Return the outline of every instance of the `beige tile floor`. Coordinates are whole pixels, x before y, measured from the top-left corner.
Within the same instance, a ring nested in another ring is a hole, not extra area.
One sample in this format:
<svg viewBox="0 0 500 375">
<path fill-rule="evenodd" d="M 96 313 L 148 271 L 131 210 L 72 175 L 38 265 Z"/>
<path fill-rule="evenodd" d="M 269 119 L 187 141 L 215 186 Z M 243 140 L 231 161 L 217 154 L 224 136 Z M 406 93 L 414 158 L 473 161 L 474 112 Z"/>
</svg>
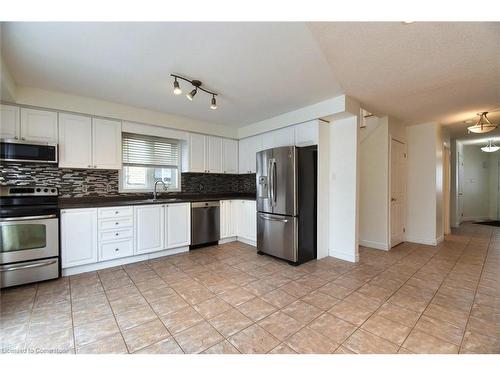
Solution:
<svg viewBox="0 0 500 375">
<path fill-rule="evenodd" d="M 364 248 L 360 249 L 360 262 L 355 264 L 329 258 L 294 267 L 270 257 L 257 255 L 254 248 L 241 243 L 232 243 L 168 257 L 1 291 L 0 349 L 4 352 L 129 353 L 500 353 L 500 228 L 475 225 L 464 225 L 437 247 L 405 243 L 388 252 Z"/>
</svg>

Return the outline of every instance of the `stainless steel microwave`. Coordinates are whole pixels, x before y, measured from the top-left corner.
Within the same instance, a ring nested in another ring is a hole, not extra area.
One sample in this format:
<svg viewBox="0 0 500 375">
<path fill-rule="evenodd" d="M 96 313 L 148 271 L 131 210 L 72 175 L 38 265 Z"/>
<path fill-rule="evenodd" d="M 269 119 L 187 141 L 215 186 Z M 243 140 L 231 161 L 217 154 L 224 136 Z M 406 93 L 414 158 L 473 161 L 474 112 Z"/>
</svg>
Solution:
<svg viewBox="0 0 500 375">
<path fill-rule="evenodd" d="M 49 163 L 58 163 L 58 149 L 57 144 L 38 143 L 30 142 L 16 142 L 4 140 L 0 140 L 0 160 L 5 161 L 26 162 Z"/>
</svg>

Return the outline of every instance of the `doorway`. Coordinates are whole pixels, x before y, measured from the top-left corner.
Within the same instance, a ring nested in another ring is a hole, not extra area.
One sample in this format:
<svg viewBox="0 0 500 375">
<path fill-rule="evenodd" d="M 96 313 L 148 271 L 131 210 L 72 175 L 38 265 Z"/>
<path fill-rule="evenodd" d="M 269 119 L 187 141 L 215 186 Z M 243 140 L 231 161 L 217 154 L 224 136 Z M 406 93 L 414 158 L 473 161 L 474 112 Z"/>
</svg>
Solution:
<svg viewBox="0 0 500 375">
<path fill-rule="evenodd" d="M 451 155 L 450 148 L 446 146 L 443 146 L 443 221 L 444 229 L 443 233 L 446 235 L 451 233 L 450 216 L 450 205 L 451 183 Z"/>
<path fill-rule="evenodd" d="M 457 175 L 458 179 L 457 194 L 457 201 L 456 226 L 459 226 L 461 224 L 463 216 L 463 209 L 464 177 L 464 162 L 463 153 L 458 152 L 458 171 Z"/>
<path fill-rule="evenodd" d="M 406 202 L 406 181 L 407 177 L 406 150 L 406 144 L 395 139 L 391 139 L 390 160 L 390 246 L 391 248 L 405 241 Z"/>
</svg>

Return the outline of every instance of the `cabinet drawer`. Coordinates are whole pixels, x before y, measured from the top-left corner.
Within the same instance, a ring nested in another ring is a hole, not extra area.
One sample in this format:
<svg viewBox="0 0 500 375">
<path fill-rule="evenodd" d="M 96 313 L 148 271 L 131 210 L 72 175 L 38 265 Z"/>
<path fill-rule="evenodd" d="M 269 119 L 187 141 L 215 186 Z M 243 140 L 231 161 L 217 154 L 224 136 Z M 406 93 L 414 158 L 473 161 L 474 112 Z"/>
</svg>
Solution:
<svg viewBox="0 0 500 375">
<path fill-rule="evenodd" d="M 99 208 L 98 211 L 98 217 L 101 219 L 108 219 L 117 217 L 121 217 L 132 216 L 133 214 L 133 208 L 131 207 L 111 207 L 107 208 Z"/>
<path fill-rule="evenodd" d="M 122 229 L 110 231 L 100 231 L 99 234 L 99 241 L 109 241 L 126 239 L 134 237 L 133 236 L 133 230 L 132 228 L 128 228 L 126 229 Z"/>
<path fill-rule="evenodd" d="M 128 239 L 127 240 L 113 241 L 111 242 L 101 243 L 99 247 L 99 260 L 102 261 L 124 257 L 131 256 L 133 255 L 133 239 Z"/>
<path fill-rule="evenodd" d="M 133 221 L 131 217 L 121 217 L 123 218 L 119 218 L 108 220 L 100 220 L 99 223 L 99 230 L 101 231 L 118 229 L 119 228 L 123 228 L 132 227 L 133 223 Z"/>
</svg>

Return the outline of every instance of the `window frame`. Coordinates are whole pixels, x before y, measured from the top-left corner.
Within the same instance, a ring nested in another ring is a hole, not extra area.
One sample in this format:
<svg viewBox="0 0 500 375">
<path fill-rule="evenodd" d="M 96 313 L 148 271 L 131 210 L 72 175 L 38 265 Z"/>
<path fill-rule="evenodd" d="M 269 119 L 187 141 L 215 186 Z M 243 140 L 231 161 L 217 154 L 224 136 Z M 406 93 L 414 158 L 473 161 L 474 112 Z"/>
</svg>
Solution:
<svg viewBox="0 0 500 375">
<path fill-rule="evenodd" d="M 119 186 L 118 193 L 145 193 L 154 191 L 154 184 L 152 188 L 143 189 L 130 189 L 124 187 L 124 181 L 125 177 L 124 168 L 128 166 L 134 166 L 132 165 L 122 165 L 122 166 L 118 174 L 119 182 Z M 164 169 L 177 169 L 177 179 L 178 183 L 176 188 L 168 188 L 168 192 L 182 192 L 182 181 L 181 177 L 182 173 L 182 146 L 183 148 L 182 140 L 178 139 L 174 139 L 179 142 L 179 155 L 177 168 L 165 167 Z M 150 168 L 163 169 L 160 167 L 153 167 L 155 166 L 147 167 L 138 165 L 137 167 Z M 163 185 L 159 191 L 164 191 Z M 123 150 L 122 152 L 122 158 L 123 156 Z M 154 173 L 153 178 L 154 180 Z"/>
</svg>

